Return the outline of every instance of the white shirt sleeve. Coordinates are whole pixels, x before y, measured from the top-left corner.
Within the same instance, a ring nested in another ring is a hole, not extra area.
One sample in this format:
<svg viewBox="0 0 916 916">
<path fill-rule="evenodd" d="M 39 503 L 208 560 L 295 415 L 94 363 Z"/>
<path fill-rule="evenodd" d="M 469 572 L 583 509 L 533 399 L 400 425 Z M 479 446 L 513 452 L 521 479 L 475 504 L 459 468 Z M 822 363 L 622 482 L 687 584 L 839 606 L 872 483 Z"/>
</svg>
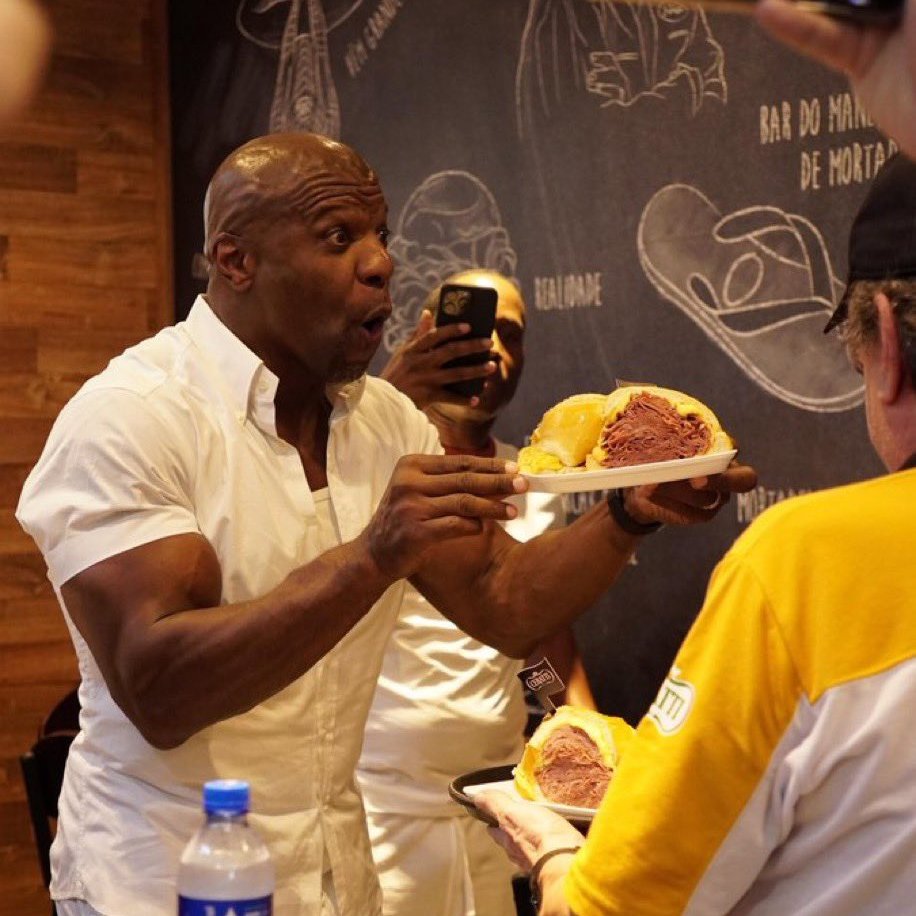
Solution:
<svg viewBox="0 0 916 916">
<path fill-rule="evenodd" d="M 44 451 L 25 484 L 16 513 L 21 526 L 32 536 L 45 558 L 51 582 L 58 587 L 93 564 L 146 543 L 177 534 L 199 531 L 190 495 L 191 460 L 197 455 L 192 432 L 176 410 L 171 418 L 152 408 L 148 399 L 127 390 L 107 388 L 82 393 L 67 405 L 55 424 Z"/>
</svg>

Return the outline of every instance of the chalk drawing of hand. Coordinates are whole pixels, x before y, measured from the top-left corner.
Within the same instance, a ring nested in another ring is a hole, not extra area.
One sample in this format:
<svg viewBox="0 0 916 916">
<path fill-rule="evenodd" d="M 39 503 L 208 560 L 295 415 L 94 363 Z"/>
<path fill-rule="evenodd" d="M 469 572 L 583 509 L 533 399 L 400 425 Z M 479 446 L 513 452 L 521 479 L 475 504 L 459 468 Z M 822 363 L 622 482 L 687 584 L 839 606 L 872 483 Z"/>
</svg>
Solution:
<svg viewBox="0 0 916 916">
<path fill-rule="evenodd" d="M 601 108 L 629 107 L 645 97 L 667 97 L 681 84 L 690 92 L 690 111 L 693 116 L 708 98 L 727 102 L 724 51 L 713 35 L 704 11 L 670 3 L 666 4 L 588 0 L 530 0 L 516 74 L 516 108 L 519 133 L 523 136 L 535 128 L 537 119 L 562 110 L 583 93 L 593 96 Z"/>
<path fill-rule="evenodd" d="M 586 73 L 586 87 L 587 91 L 604 97 L 603 105 L 626 105 L 635 98 L 630 80 L 625 73 L 625 64 L 638 65 L 640 60 L 635 53 L 627 54 L 618 54 L 612 51 L 596 51 L 589 55 L 589 68 Z"/>
</svg>

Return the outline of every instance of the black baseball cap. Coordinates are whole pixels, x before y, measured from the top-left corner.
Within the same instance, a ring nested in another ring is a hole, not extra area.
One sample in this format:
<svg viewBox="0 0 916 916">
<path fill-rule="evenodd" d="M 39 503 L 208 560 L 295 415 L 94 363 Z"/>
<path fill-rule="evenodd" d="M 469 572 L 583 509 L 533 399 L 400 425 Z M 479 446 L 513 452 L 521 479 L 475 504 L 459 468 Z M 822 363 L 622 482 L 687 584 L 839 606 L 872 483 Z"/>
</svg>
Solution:
<svg viewBox="0 0 916 916">
<path fill-rule="evenodd" d="M 846 290 L 824 329 L 825 334 L 847 319 L 850 284 L 856 280 L 916 279 L 916 163 L 900 153 L 896 153 L 888 160 L 875 177 L 851 227 L 848 254 L 849 271 Z"/>
</svg>

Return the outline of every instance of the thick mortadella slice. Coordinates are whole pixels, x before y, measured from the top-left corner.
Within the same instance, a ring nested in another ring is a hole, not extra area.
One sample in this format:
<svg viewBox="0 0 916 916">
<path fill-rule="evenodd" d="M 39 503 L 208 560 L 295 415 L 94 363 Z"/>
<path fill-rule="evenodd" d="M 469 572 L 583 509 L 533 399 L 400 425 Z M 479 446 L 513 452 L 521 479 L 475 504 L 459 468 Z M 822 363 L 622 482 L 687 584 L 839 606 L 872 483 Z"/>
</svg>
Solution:
<svg viewBox="0 0 916 916">
<path fill-rule="evenodd" d="M 644 392 L 633 397 L 620 416 L 602 430 L 599 445 L 606 452 L 600 464 L 608 468 L 629 466 L 666 460 L 686 458 L 705 453 L 710 446 L 711 432 L 706 422 L 695 414 L 681 415 L 666 399 Z"/>
<path fill-rule="evenodd" d="M 598 806 L 607 788 L 612 775 L 598 747 L 585 731 L 573 726 L 562 726 L 554 730 L 544 745 L 541 765 L 536 774 L 538 785 L 546 798 L 558 803 L 593 808 Z"/>
</svg>

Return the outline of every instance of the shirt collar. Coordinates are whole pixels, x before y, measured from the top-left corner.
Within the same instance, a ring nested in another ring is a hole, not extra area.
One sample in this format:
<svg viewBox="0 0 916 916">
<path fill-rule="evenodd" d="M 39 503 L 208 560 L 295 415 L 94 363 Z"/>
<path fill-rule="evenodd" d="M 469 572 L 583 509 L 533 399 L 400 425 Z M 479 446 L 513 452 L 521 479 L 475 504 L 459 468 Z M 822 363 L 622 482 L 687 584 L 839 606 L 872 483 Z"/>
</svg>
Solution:
<svg viewBox="0 0 916 916">
<path fill-rule="evenodd" d="M 279 380 L 258 355 L 248 348 L 216 315 L 203 295 L 198 295 L 186 320 L 186 327 L 193 341 L 202 347 L 229 388 L 235 409 L 241 418 L 252 416 L 261 427 L 265 426 L 275 433 L 274 402 Z M 366 385 L 366 375 L 354 381 L 326 386 L 326 394 L 337 415 L 350 413 L 358 406 Z"/>
<path fill-rule="evenodd" d="M 247 415 L 253 384 L 257 378 L 263 388 L 265 381 L 275 394 L 277 382 L 276 376 L 266 367 L 260 357 L 246 346 L 216 315 L 202 294 L 196 298 L 186 320 L 186 328 L 195 344 L 199 345 L 219 373 L 230 392 L 234 406 L 238 412 Z"/>
<path fill-rule="evenodd" d="M 334 408 L 334 414 L 352 412 L 359 404 L 366 386 L 366 374 L 354 381 L 342 384 L 328 385 L 325 390 L 329 401 Z"/>
</svg>

